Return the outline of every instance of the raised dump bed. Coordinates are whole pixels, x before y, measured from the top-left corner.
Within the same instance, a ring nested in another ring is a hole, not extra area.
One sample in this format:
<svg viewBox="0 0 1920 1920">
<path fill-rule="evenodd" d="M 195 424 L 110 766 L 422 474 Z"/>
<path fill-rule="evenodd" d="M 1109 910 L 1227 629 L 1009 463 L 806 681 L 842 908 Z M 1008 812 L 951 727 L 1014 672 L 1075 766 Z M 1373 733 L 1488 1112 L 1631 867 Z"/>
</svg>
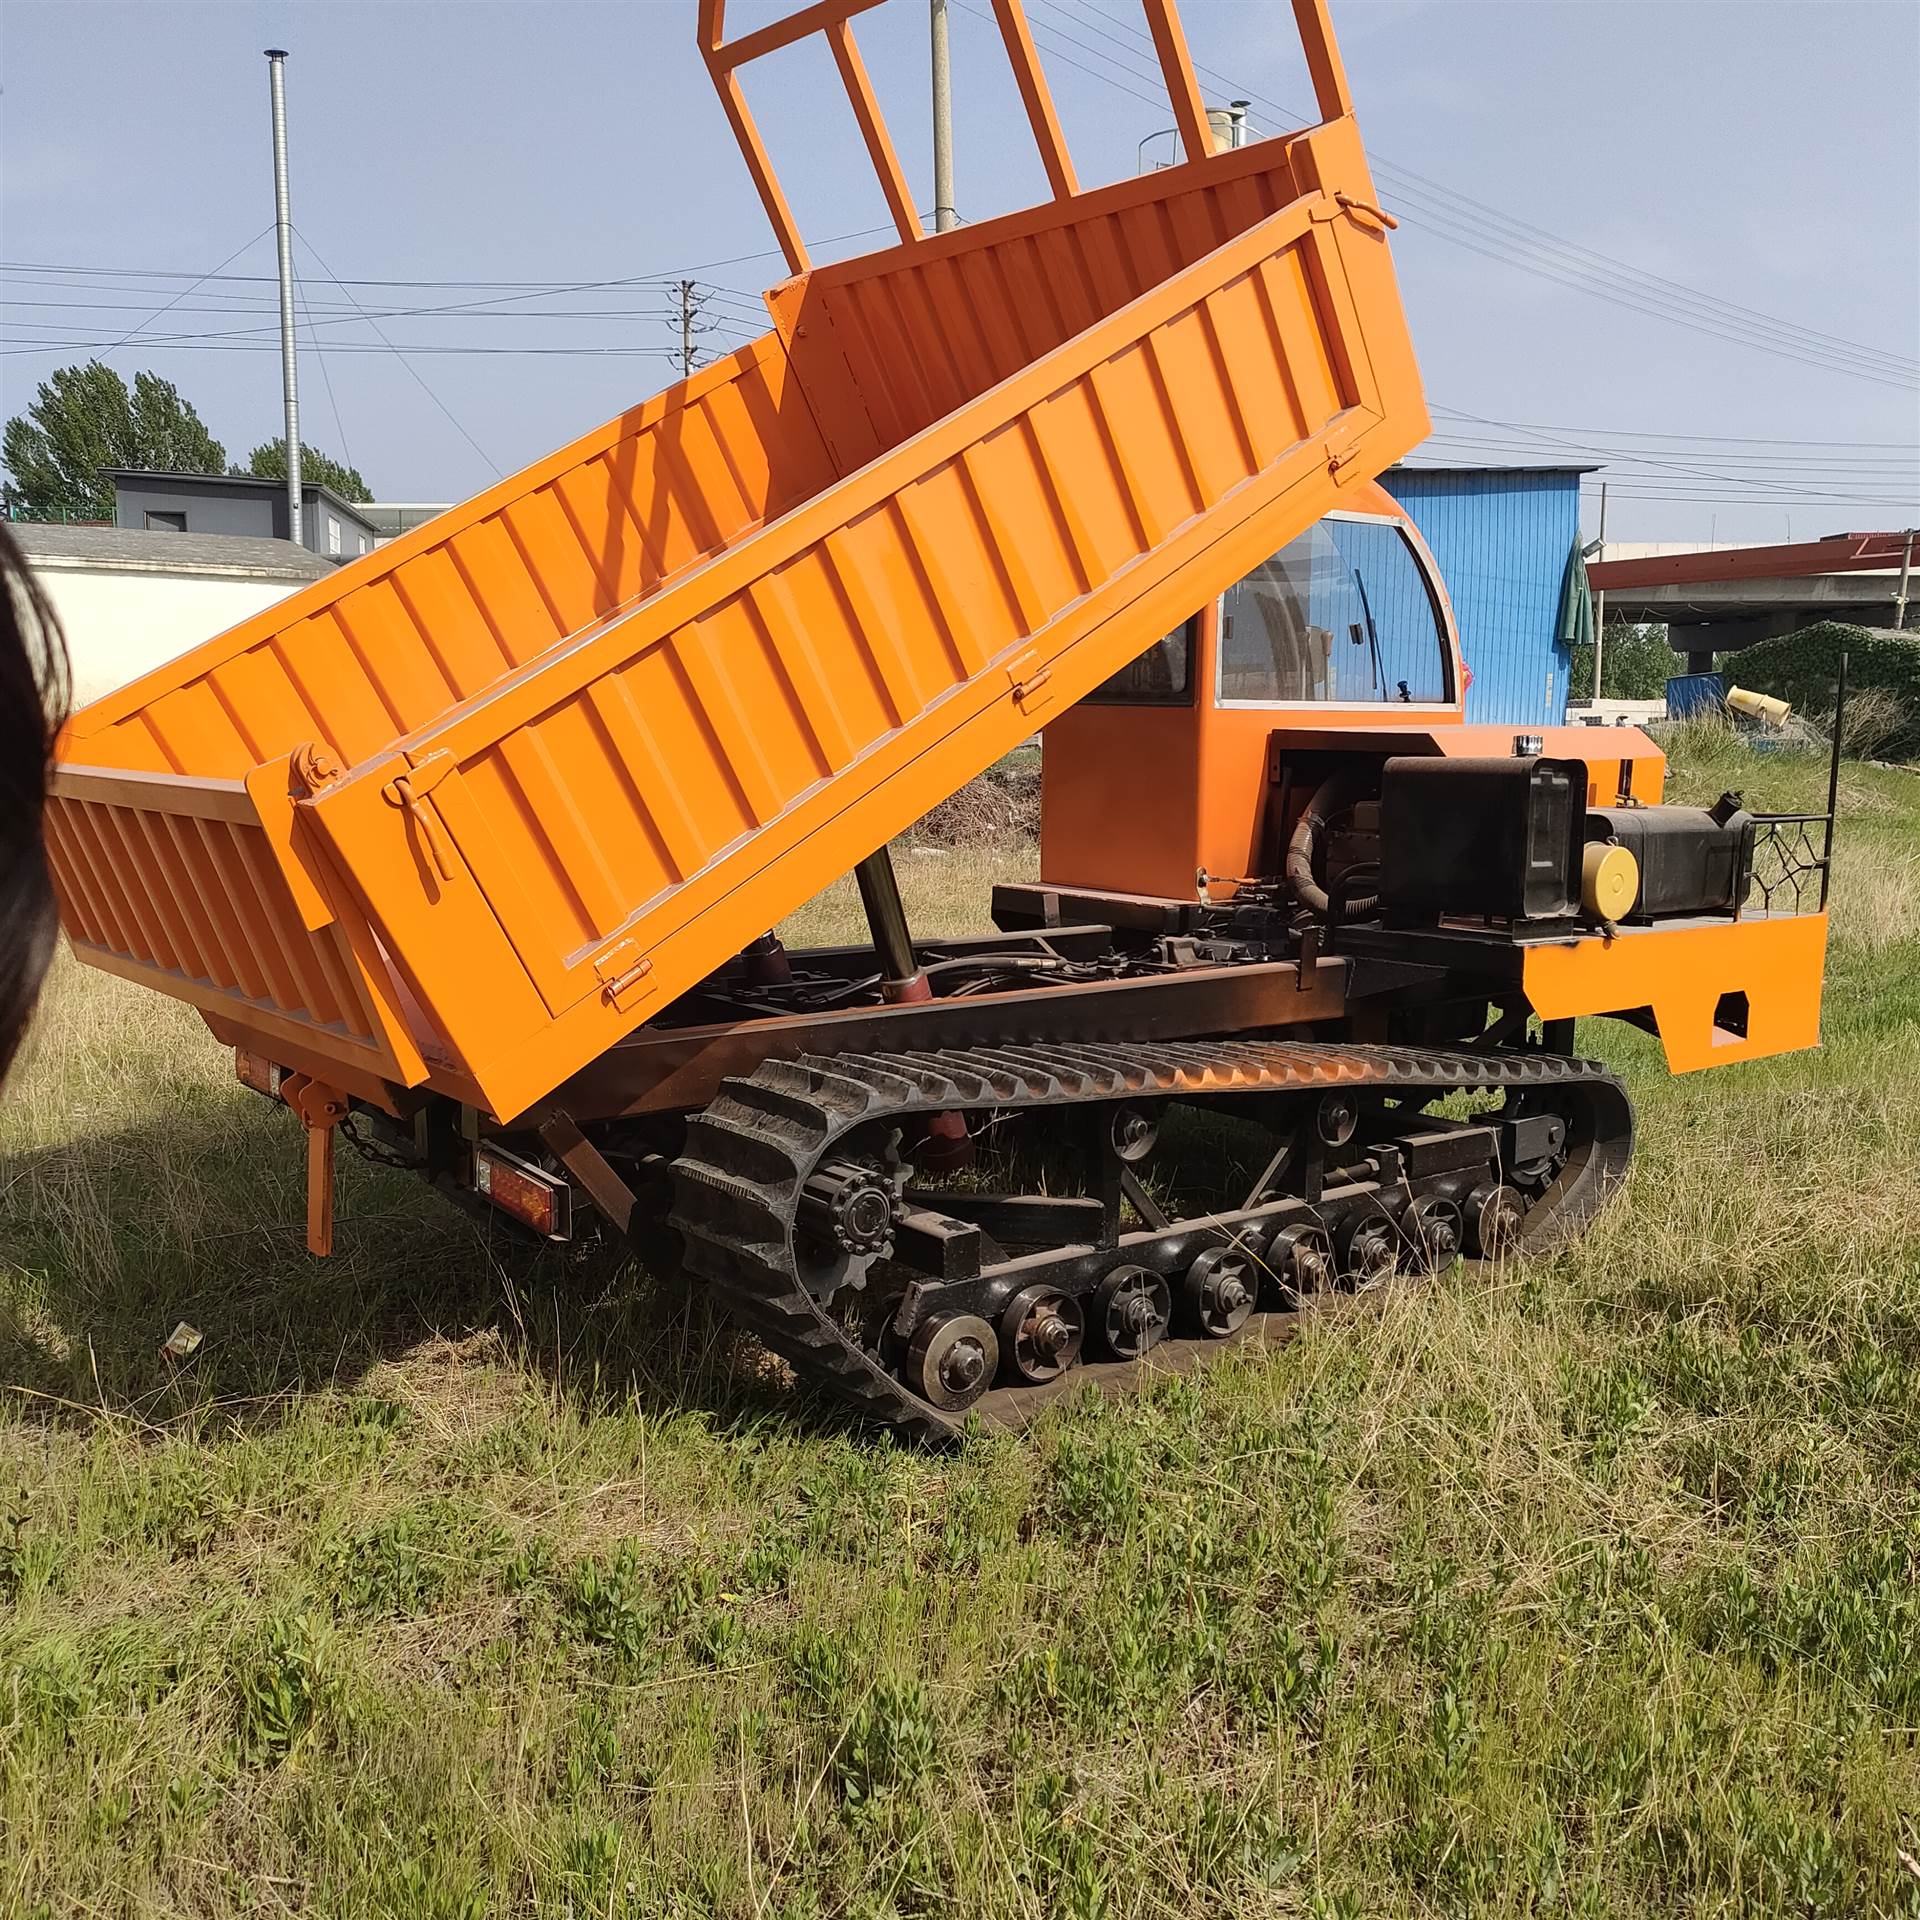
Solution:
<svg viewBox="0 0 1920 1920">
<path fill-rule="evenodd" d="M 995 5 L 1056 196 L 1044 205 L 938 236 L 921 236 L 846 22 L 872 0 L 832 0 L 728 46 L 710 0 L 701 12 L 708 61 L 795 273 L 769 295 L 770 333 L 491 490 L 83 711 L 65 737 L 50 827 L 68 934 L 85 959 L 197 1004 L 220 1037 L 367 1098 L 426 1083 L 506 1119 L 519 1114 L 1127 661 L 1423 438 L 1427 424 L 1383 229 L 1321 3 L 1297 0 L 1323 123 L 1294 136 L 1214 153 L 1170 0 L 1146 0 L 1189 158 L 1152 176 L 1079 192 L 1016 0 Z M 898 246 L 834 266 L 810 267 L 734 80 L 740 63 L 825 25 L 903 234 Z"/>
</svg>

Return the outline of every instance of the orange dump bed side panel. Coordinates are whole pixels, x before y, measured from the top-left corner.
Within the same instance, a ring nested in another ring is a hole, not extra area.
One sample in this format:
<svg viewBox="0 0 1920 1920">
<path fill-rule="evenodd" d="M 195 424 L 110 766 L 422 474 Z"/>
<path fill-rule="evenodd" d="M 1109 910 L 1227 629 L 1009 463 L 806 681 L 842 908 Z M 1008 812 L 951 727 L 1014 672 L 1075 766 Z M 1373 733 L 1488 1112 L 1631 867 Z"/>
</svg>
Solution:
<svg viewBox="0 0 1920 1920">
<path fill-rule="evenodd" d="M 832 481 L 833 466 L 777 336 L 768 335 L 491 489 L 88 707 L 69 726 L 62 757 L 74 763 L 232 779 L 311 740 L 351 766 L 476 695 Z"/>
<path fill-rule="evenodd" d="M 520 1112 L 1082 694 L 1420 440 L 1428 426 L 1357 133 L 1345 118 L 1288 141 L 1226 154 L 791 281 L 772 296 L 777 334 L 81 716 L 67 750 L 77 816 L 88 767 L 149 769 L 179 785 L 246 779 L 243 800 L 289 817 L 260 829 L 295 905 L 244 886 L 242 856 L 186 863 L 139 837 L 97 860 L 94 905 L 63 859 L 69 930 L 86 952 L 194 999 L 271 1048 L 274 1021 L 298 1023 L 307 1052 L 361 1064 L 375 1045 L 397 1079 L 425 1080 L 507 1117 Z M 246 955 L 178 936 L 158 898 L 187 890 L 247 922 Z M 351 995 L 321 980 L 320 951 L 356 956 Z"/>
<path fill-rule="evenodd" d="M 790 344 L 795 370 L 815 402 L 844 470 L 850 471 L 935 423 L 1301 196 L 1317 182 L 1319 145 L 1311 138 L 1267 141 L 1216 156 L 1200 168 L 1182 167 L 809 272 L 769 296 Z"/>
</svg>

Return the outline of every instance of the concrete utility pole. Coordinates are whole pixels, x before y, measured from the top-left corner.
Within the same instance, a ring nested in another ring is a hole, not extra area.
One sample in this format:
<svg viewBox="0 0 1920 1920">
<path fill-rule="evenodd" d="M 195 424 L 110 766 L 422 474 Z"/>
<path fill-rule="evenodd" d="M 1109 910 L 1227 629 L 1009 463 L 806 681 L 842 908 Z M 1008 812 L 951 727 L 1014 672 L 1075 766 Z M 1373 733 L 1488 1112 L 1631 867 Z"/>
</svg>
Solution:
<svg viewBox="0 0 1920 1920">
<path fill-rule="evenodd" d="M 1902 563 L 1896 605 L 1895 631 L 1904 631 L 1909 592 L 1909 584 L 1914 543 L 1917 529 L 1910 527 L 1905 533 Z"/>
<path fill-rule="evenodd" d="M 695 368 L 698 352 L 694 344 L 697 334 L 710 330 L 710 326 L 696 324 L 696 319 L 705 303 L 705 298 L 695 281 L 684 279 L 676 283 L 674 296 L 678 303 L 677 319 L 680 339 L 678 353 L 682 378 L 688 377 Z"/>
<path fill-rule="evenodd" d="M 1592 697 L 1596 702 L 1601 698 L 1601 683 L 1604 642 L 1605 591 L 1603 586 L 1595 596 L 1595 652 Z M 1597 559 L 1604 561 L 1604 553 L 1607 512 L 1607 482 L 1601 482 Z"/>
<path fill-rule="evenodd" d="M 934 231 L 946 232 L 958 224 L 953 199 L 952 111 L 949 45 L 948 0 L 930 0 L 934 185 Z"/>
<path fill-rule="evenodd" d="M 286 450 L 286 474 L 290 538 L 297 544 L 304 544 L 302 476 L 297 389 L 297 363 L 294 315 L 292 236 L 288 174 L 284 78 L 285 49 L 265 49 L 269 69 L 276 208 L 276 227 Z"/>
</svg>

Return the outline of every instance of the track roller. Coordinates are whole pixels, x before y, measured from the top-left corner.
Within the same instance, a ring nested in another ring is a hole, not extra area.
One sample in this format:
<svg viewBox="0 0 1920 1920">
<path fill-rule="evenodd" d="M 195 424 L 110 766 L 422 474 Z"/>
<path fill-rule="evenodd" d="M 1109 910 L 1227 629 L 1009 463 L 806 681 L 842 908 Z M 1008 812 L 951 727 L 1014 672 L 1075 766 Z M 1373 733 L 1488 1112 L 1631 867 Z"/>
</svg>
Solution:
<svg viewBox="0 0 1920 1920">
<path fill-rule="evenodd" d="M 1151 1108 L 1140 1103 L 1128 1102 L 1114 1107 L 1109 1120 L 1109 1141 L 1115 1157 L 1124 1164 L 1137 1165 L 1149 1158 L 1157 1143 L 1159 1124 L 1157 1116 Z"/>
<path fill-rule="evenodd" d="M 1041 1384 L 1060 1376 L 1078 1361 L 1084 1341 L 1085 1321 L 1080 1302 L 1052 1287 L 1034 1284 L 1015 1294 L 999 1316 L 999 1339 L 1003 1371 L 1010 1382 Z"/>
<path fill-rule="evenodd" d="M 1313 1224 L 1293 1224 L 1282 1227 L 1270 1238 L 1264 1260 L 1280 1287 L 1297 1299 L 1328 1291 L 1334 1284 L 1336 1269 L 1331 1241 L 1324 1229 Z"/>
<path fill-rule="evenodd" d="M 1442 1196 L 1426 1195 L 1413 1200 L 1402 1220 L 1403 1231 L 1412 1244 L 1414 1258 L 1424 1270 L 1434 1273 L 1444 1271 L 1460 1254 L 1463 1237 L 1462 1217 L 1459 1208 Z"/>
<path fill-rule="evenodd" d="M 1216 1339 L 1225 1338 L 1237 1331 L 1249 1318 L 1256 1302 L 1257 1287 L 1252 1256 L 1239 1247 L 1219 1246 L 1206 1249 L 1193 1260 L 1180 1284 L 1183 1315 L 1192 1331 Z"/>
<path fill-rule="evenodd" d="M 1353 1292 L 1385 1282 L 1396 1271 L 1399 1251 L 1399 1231 L 1387 1214 L 1375 1212 L 1359 1214 L 1342 1234 L 1340 1272 L 1342 1285 Z"/>
<path fill-rule="evenodd" d="M 1108 1353 L 1121 1360 L 1139 1359 L 1158 1345 L 1168 1332 L 1172 1308 L 1171 1293 L 1163 1277 L 1142 1266 L 1123 1265 L 1111 1270 L 1095 1293 L 1093 1323 Z"/>
<path fill-rule="evenodd" d="M 1467 1251 L 1477 1258 L 1498 1258 L 1512 1249 L 1517 1243 L 1526 1211 L 1524 1200 L 1516 1189 L 1504 1184 L 1487 1183 L 1475 1188 L 1468 1196 L 1464 1208 L 1464 1234 Z"/>
<path fill-rule="evenodd" d="M 1329 1092 L 1321 1097 L 1316 1107 L 1315 1126 L 1319 1139 L 1329 1147 L 1341 1147 L 1351 1141 L 1358 1127 L 1360 1112 L 1359 1103 L 1351 1093 L 1342 1090 Z"/>
<path fill-rule="evenodd" d="M 962 1410 L 981 1396 L 992 1383 L 999 1359 L 999 1341 L 991 1324 L 979 1316 L 962 1312 L 934 1315 L 921 1325 L 910 1342 L 905 1376 L 909 1385 L 933 1406 L 950 1411 Z"/>
</svg>

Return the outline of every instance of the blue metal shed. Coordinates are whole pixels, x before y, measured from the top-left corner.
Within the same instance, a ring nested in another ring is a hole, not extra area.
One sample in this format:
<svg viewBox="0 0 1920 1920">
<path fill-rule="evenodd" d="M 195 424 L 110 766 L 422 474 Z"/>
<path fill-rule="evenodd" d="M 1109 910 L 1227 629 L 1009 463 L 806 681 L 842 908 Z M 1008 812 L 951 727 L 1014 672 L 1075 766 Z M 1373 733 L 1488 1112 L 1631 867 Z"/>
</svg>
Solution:
<svg viewBox="0 0 1920 1920">
<path fill-rule="evenodd" d="M 1580 526 L 1580 479 L 1592 466 L 1566 464 L 1511 467 L 1396 467 L 1382 476 L 1382 484 L 1399 500 L 1433 552 L 1451 599 L 1466 661 L 1473 672 L 1465 712 L 1468 721 L 1535 726 L 1565 723 L 1568 692 L 1568 653 L 1558 634 L 1563 587 Z"/>
</svg>

